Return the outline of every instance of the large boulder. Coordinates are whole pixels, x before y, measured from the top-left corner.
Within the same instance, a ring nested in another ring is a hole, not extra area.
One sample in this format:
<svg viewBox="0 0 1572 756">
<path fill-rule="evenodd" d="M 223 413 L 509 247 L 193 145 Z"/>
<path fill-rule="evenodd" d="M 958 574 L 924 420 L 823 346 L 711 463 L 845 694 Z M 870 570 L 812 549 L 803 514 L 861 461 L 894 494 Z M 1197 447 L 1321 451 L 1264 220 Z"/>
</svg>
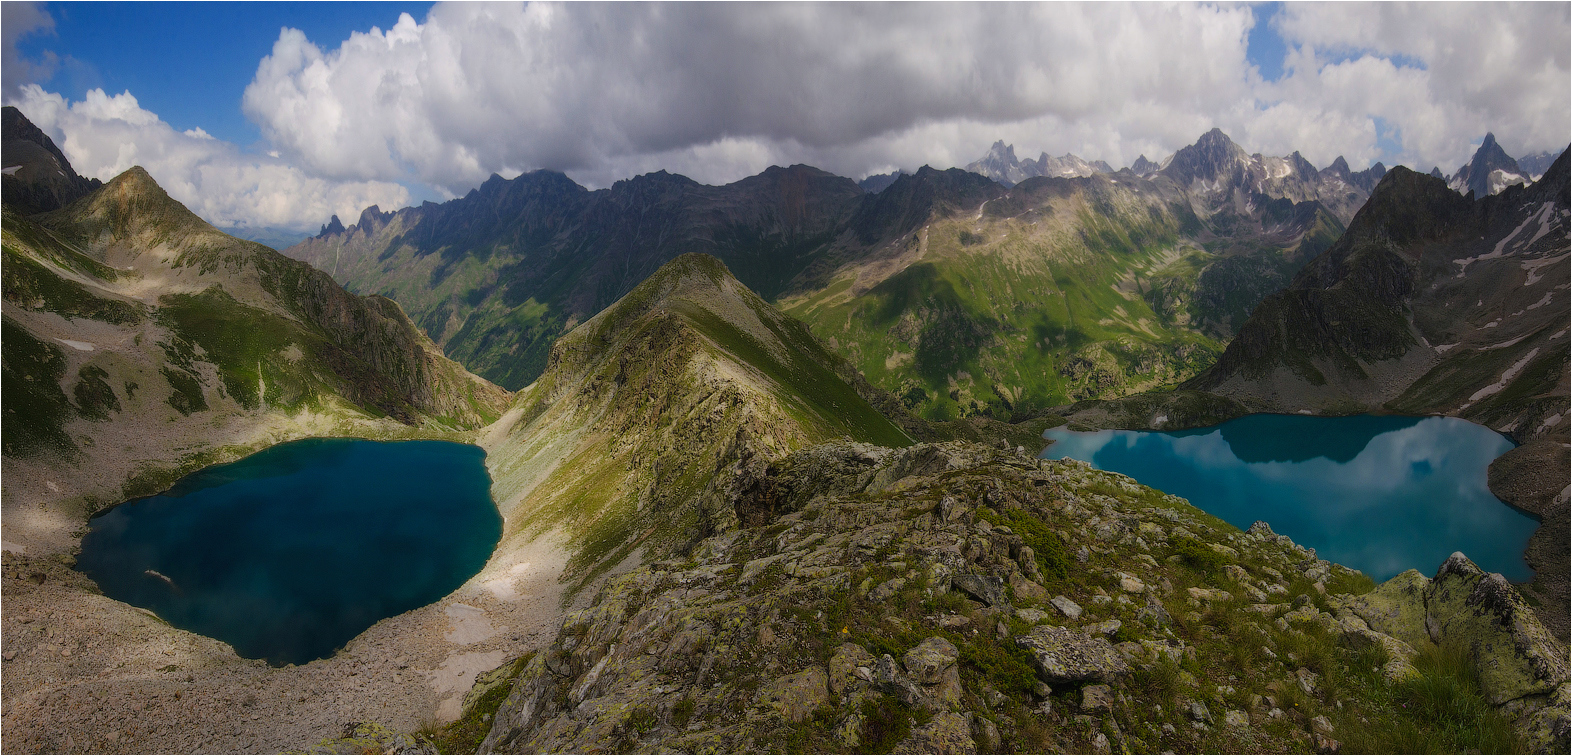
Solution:
<svg viewBox="0 0 1572 756">
<path fill-rule="evenodd" d="M 897 754 L 977 754 L 976 744 L 971 735 L 971 727 L 967 717 L 953 712 L 943 712 L 935 716 L 927 724 L 912 730 L 909 736 L 900 742 L 893 751 Z"/>
<path fill-rule="evenodd" d="M 959 706 L 961 699 L 962 689 L 957 662 L 960 653 L 953 644 L 941 637 L 930 637 L 904 655 L 903 662 L 907 675 L 923 689 L 925 702 L 929 708 L 940 709 Z"/>
<path fill-rule="evenodd" d="M 956 575 L 951 578 L 951 585 L 957 589 L 988 606 L 1000 606 L 1005 604 L 1004 582 L 1001 578 L 990 576 L 970 574 L 971 575 Z"/>
<path fill-rule="evenodd" d="M 1039 625 L 1028 634 L 1016 638 L 1017 644 L 1032 654 L 1034 663 L 1043 679 L 1051 683 L 1090 681 L 1108 681 L 1126 674 L 1129 668 L 1123 657 L 1106 639 L 1066 628 L 1049 625 Z"/>
<path fill-rule="evenodd" d="M 1419 648 L 1429 644 L 1431 639 L 1426 627 L 1426 593 L 1431 581 L 1416 570 L 1410 569 L 1388 580 L 1367 593 L 1344 602 L 1346 608 L 1366 622 L 1371 630 L 1393 637 L 1415 648 Z"/>
<path fill-rule="evenodd" d="M 779 678 L 766 685 L 760 692 L 760 702 L 777 710 L 785 720 L 800 723 L 810 717 L 816 709 L 829 701 L 828 675 L 823 668 L 815 665 L 797 673 Z"/>
<path fill-rule="evenodd" d="M 1570 678 L 1565 651 L 1522 598 L 1500 574 L 1485 573 L 1459 552 L 1447 558 L 1426 590 L 1427 624 L 1431 641 L 1460 645 L 1467 650 L 1479 671 L 1482 691 L 1496 705 L 1529 695 L 1550 694 Z"/>
</svg>

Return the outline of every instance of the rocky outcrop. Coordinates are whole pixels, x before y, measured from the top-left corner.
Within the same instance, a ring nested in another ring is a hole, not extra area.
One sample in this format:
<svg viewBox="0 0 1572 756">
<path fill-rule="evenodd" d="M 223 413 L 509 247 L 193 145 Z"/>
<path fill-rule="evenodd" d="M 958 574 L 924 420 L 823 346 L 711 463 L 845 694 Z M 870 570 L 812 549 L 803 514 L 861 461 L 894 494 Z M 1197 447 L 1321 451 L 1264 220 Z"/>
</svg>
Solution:
<svg viewBox="0 0 1572 756">
<path fill-rule="evenodd" d="M 1395 690 L 1418 674 L 1415 648 L 1394 636 L 1416 615 L 1401 602 L 1467 581 L 1458 567 L 1430 582 L 1410 576 L 1360 597 L 1337 591 L 1357 576 L 1259 525 L 1242 534 L 1166 496 L 1075 462 L 1047 462 L 967 444 L 925 444 L 899 450 L 836 442 L 800 450 L 770 466 L 769 483 L 740 494 L 774 498 L 773 518 L 708 537 L 691 549 L 610 580 L 592 607 L 567 615 L 556 637 L 519 676 L 481 750 L 488 752 L 840 750 L 909 753 L 996 751 L 1314 750 L 1358 737 L 1365 693 L 1340 675 L 1371 675 L 1365 684 Z M 1216 571 L 1196 571 L 1174 549 L 1179 539 L 1199 539 L 1228 561 Z M 1031 571 L 1049 584 L 1055 600 L 1029 598 L 1013 588 Z M 1526 729 L 1552 709 L 1503 703 Z M 1479 664 L 1490 664 L 1502 647 L 1480 645 Z M 1417 643 L 1430 645 L 1421 607 Z M 1077 619 L 1064 614 L 1065 602 L 1082 609 Z"/>
<path fill-rule="evenodd" d="M 1567 697 L 1569 674 L 1566 646 L 1547 629 L 1517 591 L 1499 574 L 1485 573 L 1461 553 L 1455 553 L 1442 564 L 1434 578 L 1428 579 L 1411 569 L 1366 594 L 1339 602 L 1337 614 L 1350 632 L 1383 644 L 1394 659 L 1413 657 L 1415 647 L 1448 646 L 1462 649 L 1478 671 L 1481 690 L 1488 700 L 1515 720 L 1531 752 L 1556 753 L 1568 751 L 1569 704 Z M 1358 624 L 1368 625 L 1368 630 L 1356 629 Z"/>
</svg>

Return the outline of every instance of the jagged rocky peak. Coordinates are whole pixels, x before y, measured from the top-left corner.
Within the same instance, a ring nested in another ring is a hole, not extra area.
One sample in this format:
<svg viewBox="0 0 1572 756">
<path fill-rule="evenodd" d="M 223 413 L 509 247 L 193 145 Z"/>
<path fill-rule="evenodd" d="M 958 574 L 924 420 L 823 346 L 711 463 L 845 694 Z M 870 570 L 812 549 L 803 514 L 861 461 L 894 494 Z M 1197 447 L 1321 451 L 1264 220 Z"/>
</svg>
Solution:
<svg viewBox="0 0 1572 756">
<path fill-rule="evenodd" d="M 1222 175 L 1243 167 L 1251 158 L 1219 128 L 1215 128 L 1198 138 L 1197 143 L 1178 150 L 1163 171 L 1178 183 L 1186 186 L 1197 180 L 1214 181 Z"/>
<path fill-rule="evenodd" d="M 393 217 L 394 213 L 381 211 L 379 205 L 373 205 L 364 209 L 356 224 L 360 231 L 372 233 L 376 228 L 386 224 Z M 493 174 L 493 178 L 501 178 Z"/>
<path fill-rule="evenodd" d="M 1161 167 L 1158 163 L 1148 160 L 1143 153 L 1130 165 L 1130 170 L 1138 176 L 1145 177 L 1157 173 Z"/>
<path fill-rule="evenodd" d="M 331 216 L 330 221 L 322 226 L 320 231 L 316 238 L 323 238 L 333 234 L 341 233 L 346 229 L 339 218 L 336 214 Z"/>
<path fill-rule="evenodd" d="M 1043 151 L 1037 159 L 1017 160 L 1012 146 L 997 140 L 984 157 L 966 166 L 965 170 L 986 176 L 1008 187 L 1032 177 L 1083 177 L 1103 173 L 1112 173 L 1113 169 L 1103 160 L 1089 162 L 1071 153 L 1056 158 Z"/>
<path fill-rule="evenodd" d="M 1449 181 L 1449 187 L 1462 194 L 1472 192 L 1476 199 L 1499 193 L 1509 186 L 1530 183 L 1529 175 L 1500 146 L 1492 133 L 1487 133 L 1483 141 L 1471 160 L 1457 171 Z"/>
<path fill-rule="evenodd" d="M 1432 170 L 1428 174 L 1432 176 L 1439 179 L 1446 180 L 1446 177 L 1438 166 L 1433 166 Z"/>
<path fill-rule="evenodd" d="M 1321 172 L 1323 176 L 1330 176 L 1338 178 L 1346 182 L 1351 182 L 1352 172 L 1346 160 L 1343 156 L 1339 155 L 1328 168 Z"/>
<path fill-rule="evenodd" d="M 1559 155 L 1559 152 L 1542 151 L 1517 158 L 1516 162 L 1521 169 L 1526 172 L 1531 180 L 1538 181 L 1549 169 Z"/>
</svg>

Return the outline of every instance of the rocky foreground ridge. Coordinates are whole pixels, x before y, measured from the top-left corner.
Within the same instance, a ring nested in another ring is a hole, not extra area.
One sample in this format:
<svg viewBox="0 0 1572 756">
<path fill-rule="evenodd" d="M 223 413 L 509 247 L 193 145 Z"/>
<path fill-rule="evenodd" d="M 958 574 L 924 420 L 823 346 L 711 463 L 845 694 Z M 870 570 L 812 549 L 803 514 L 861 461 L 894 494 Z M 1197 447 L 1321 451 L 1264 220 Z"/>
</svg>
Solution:
<svg viewBox="0 0 1572 756">
<path fill-rule="evenodd" d="M 772 465 L 733 500 L 741 522 L 762 510 L 776 513 L 767 523 L 729 530 L 699 542 L 686 557 L 652 562 L 609 581 L 591 607 L 568 613 L 551 643 L 481 677 L 457 726 L 484 752 L 1157 752 L 1390 752 L 1429 747 L 1564 753 L 1568 746 L 1567 654 L 1501 576 L 1485 574 L 1458 553 L 1430 580 L 1412 570 L 1380 586 L 1291 542 L 1262 522 L 1243 533 L 1178 499 L 1073 461 L 1048 461 L 967 443 L 923 444 L 898 450 L 844 442 L 807 448 Z M 1473 686 L 1471 712 L 1435 711 L 1418 692 L 1455 678 Z M 427 748 L 419 737 L 370 739 L 374 728 L 356 734 L 379 747 Z M 315 752 L 344 752 L 347 740 L 323 742 Z M 1460 679 L 1441 672 L 1449 658 Z"/>
</svg>

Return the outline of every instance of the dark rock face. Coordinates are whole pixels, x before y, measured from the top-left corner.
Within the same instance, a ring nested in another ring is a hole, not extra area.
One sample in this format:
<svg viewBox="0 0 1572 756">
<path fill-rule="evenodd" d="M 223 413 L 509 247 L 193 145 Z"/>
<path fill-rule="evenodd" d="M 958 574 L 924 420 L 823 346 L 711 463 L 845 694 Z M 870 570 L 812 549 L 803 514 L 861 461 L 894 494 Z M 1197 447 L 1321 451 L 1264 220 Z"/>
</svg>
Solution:
<svg viewBox="0 0 1572 756">
<path fill-rule="evenodd" d="M 956 575 L 951 578 L 951 586 L 965 593 L 989 606 L 1002 606 L 1006 605 L 1003 580 L 997 577 L 977 575 Z"/>
<path fill-rule="evenodd" d="M 884 174 L 871 175 L 858 182 L 858 185 L 865 193 L 876 194 L 887 188 L 902 175 L 907 175 L 902 171 L 897 171 L 892 173 Z"/>
<path fill-rule="evenodd" d="M 1287 289 L 1264 299 L 1214 366 L 1184 386 L 1264 401 L 1287 412 L 1315 406 L 1353 411 L 1374 406 L 1412 414 L 1446 413 L 1491 425 L 1522 440 L 1566 430 L 1566 380 L 1556 366 L 1566 362 L 1566 265 L 1557 263 L 1567 253 L 1567 160 L 1565 154 L 1539 183 L 1475 202 L 1450 190 L 1439 180 L 1397 167 L 1388 173 L 1338 242 L 1306 266 Z"/>
<path fill-rule="evenodd" d="M 34 125 L 15 106 L 4 106 L 0 111 L 0 137 L 3 141 L 0 151 L 7 172 L 1 180 L 4 202 L 19 212 L 27 214 L 56 210 L 86 195 L 102 185 L 97 179 L 86 179 L 76 173 L 65 156 L 49 137 Z"/>
</svg>

